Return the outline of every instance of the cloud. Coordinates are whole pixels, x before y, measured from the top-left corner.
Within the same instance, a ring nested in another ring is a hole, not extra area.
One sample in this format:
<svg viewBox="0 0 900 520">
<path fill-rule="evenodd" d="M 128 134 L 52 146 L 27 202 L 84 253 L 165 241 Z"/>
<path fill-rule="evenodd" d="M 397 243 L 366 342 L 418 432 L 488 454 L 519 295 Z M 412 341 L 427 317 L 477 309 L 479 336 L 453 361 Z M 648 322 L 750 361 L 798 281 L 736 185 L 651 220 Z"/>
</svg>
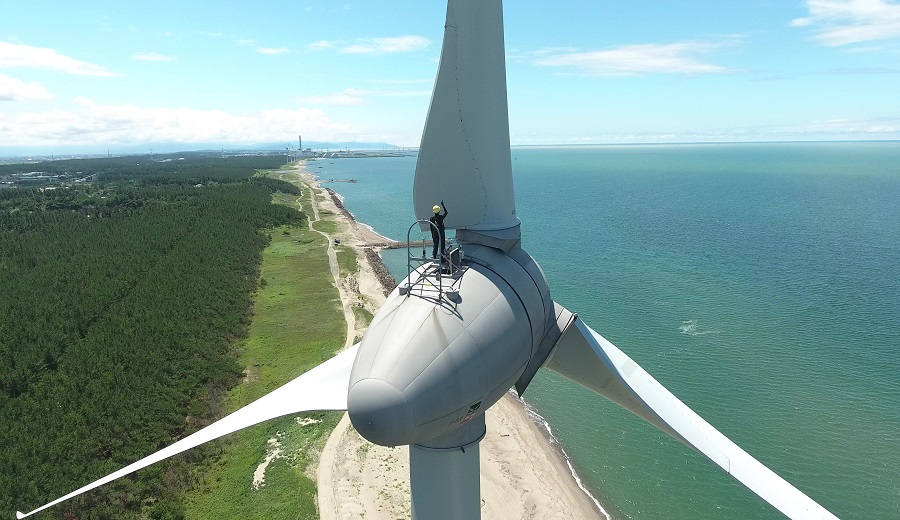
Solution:
<svg viewBox="0 0 900 520">
<path fill-rule="evenodd" d="M 430 44 L 430 40 L 420 36 L 409 35 L 405 36 L 382 38 L 374 38 L 360 41 L 356 43 L 343 48 L 340 52 L 350 54 L 383 54 L 415 51 L 427 48 Z"/>
<path fill-rule="evenodd" d="M 263 47 L 256 42 L 256 40 L 250 39 L 240 39 L 236 41 L 237 45 L 253 47 L 257 53 L 265 55 L 276 55 L 289 53 L 290 49 L 286 47 L 270 48 L 272 47 Z"/>
<path fill-rule="evenodd" d="M 308 45 L 307 48 L 314 51 L 328 49 L 333 47 L 332 43 L 326 40 L 318 40 Z"/>
<path fill-rule="evenodd" d="M 679 130 L 671 131 L 648 131 L 618 132 L 612 131 L 581 134 L 575 133 L 560 135 L 535 133 L 510 135 L 513 145 L 557 144 L 636 143 L 759 142 L 807 141 L 874 140 L 897 140 L 900 136 L 900 117 L 883 117 L 879 118 L 858 120 L 840 119 L 804 121 L 786 124 L 745 127 L 724 127 L 702 131 Z"/>
<path fill-rule="evenodd" d="M 256 52 L 261 54 L 268 55 L 273 55 L 284 54 L 290 52 L 288 48 L 286 47 L 273 48 L 257 47 Z"/>
<path fill-rule="evenodd" d="M 48 69 L 75 75 L 100 76 L 118 76 L 118 74 L 109 71 L 101 66 L 81 61 L 61 54 L 54 49 L 30 46 L 6 42 L 0 42 L 0 68 L 10 68 L 14 67 Z"/>
<path fill-rule="evenodd" d="M 390 97 L 423 97 L 432 95 L 432 90 L 422 90 L 420 91 L 405 91 L 383 92 L 379 93 L 379 95 Z"/>
<path fill-rule="evenodd" d="M 144 53 L 137 53 L 132 55 L 131 58 L 135 60 L 144 61 L 175 61 L 175 59 L 171 57 L 155 52 L 148 52 Z"/>
<path fill-rule="evenodd" d="M 540 52 L 540 56 L 534 59 L 533 63 L 540 66 L 562 67 L 577 70 L 584 74 L 600 76 L 630 76 L 659 73 L 669 73 L 693 75 L 729 72 L 729 68 L 697 60 L 694 55 L 705 54 L 734 43 L 733 39 L 720 42 L 684 42 L 669 44 L 647 44 L 625 45 L 605 50 L 584 52 L 547 50 Z"/>
<path fill-rule="evenodd" d="M 335 48 L 341 53 L 348 54 L 387 54 L 418 51 L 431 46 L 431 41 L 425 37 L 412 35 L 405 36 L 361 39 L 348 44 L 321 40 L 314 42 L 307 47 L 311 50 L 321 50 Z"/>
<path fill-rule="evenodd" d="M 827 46 L 839 46 L 856 43 L 889 39 L 900 37 L 900 4 L 889 0 L 805 0 L 810 16 L 791 20 L 790 27 L 809 27 L 815 31 L 815 39 L 820 43 Z"/>
<path fill-rule="evenodd" d="M 54 96 L 38 83 L 32 82 L 27 83 L 19 79 L 2 74 L 0 74 L 0 102 L 5 101 L 17 101 L 40 100 L 52 99 Z"/>
<path fill-rule="evenodd" d="M 900 134 L 900 118 L 894 117 L 883 117 L 879 118 L 861 120 L 843 119 L 837 119 L 814 121 L 771 128 L 771 134 L 804 135 L 823 136 L 827 139 L 842 139 L 848 136 L 858 139 L 896 139 Z"/>
<path fill-rule="evenodd" d="M 900 74 L 900 69 L 883 67 L 859 67 L 855 68 L 841 68 L 831 69 L 821 73 L 823 75 L 850 75 L 854 76 L 873 75 L 891 75 Z"/>
<path fill-rule="evenodd" d="M 98 145 L 161 142 L 204 143 L 216 142 L 229 143 L 255 143 L 294 139 L 300 128 L 306 134 L 320 136 L 325 140 L 341 138 L 359 133 L 357 129 L 349 125 L 333 122 L 321 109 L 268 110 L 250 114 L 235 114 L 217 110 L 198 110 L 186 108 L 144 108 L 132 104 L 118 105 L 103 105 L 86 98 L 78 98 L 71 109 L 44 112 L 0 113 L 0 141 L 6 145 L 32 146 L 65 145 Z"/>
</svg>

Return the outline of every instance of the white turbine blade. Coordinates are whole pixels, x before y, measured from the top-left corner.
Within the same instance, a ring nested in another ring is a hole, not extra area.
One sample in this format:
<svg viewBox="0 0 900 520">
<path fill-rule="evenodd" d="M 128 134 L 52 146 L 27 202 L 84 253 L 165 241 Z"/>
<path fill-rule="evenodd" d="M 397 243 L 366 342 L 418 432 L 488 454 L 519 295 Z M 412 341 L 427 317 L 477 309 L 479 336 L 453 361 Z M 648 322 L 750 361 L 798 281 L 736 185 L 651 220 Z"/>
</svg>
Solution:
<svg viewBox="0 0 900 520">
<path fill-rule="evenodd" d="M 576 320 L 566 331 L 544 366 L 592 390 L 631 411 L 703 455 L 789 518 L 796 519 L 836 519 L 834 515 L 754 458 L 717 430 L 682 402 L 624 353 L 580 320 Z"/>
<path fill-rule="evenodd" d="M 268 394 L 212 424 L 177 442 L 151 455 L 28 513 L 15 513 L 19 520 L 155 463 L 209 441 L 262 422 L 286 415 L 315 410 L 346 410 L 349 376 L 360 344 L 356 344 L 327 361 L 308 371 Z"/>
<path fill-rule="evenodd" d="M 418 219 L 427 219 L 433 215 L 432 206 L 445 199 L 448 212 L 446 223 L 447 228 L 466 228 L 482 230 L 512 229 L 520 224 L 516 216 L 511 163 L 502 8 L 502 0 L 449 0 L 447 8 L 445 30 L 439 67 L 419 150 L 413 189 L 414 210 Z"/>
</svg>

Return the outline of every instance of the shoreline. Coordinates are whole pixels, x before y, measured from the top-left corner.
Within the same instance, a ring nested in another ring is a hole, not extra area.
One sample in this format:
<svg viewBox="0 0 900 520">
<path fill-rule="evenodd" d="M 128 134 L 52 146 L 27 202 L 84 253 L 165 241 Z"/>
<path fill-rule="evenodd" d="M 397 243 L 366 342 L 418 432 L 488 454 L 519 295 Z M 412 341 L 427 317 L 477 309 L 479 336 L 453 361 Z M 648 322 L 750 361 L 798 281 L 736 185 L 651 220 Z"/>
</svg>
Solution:
<svg viewBox="0 0 900 520">
<path fill-rule="evenodd" d="M 523 398 L 516 395 L 511 391 L 510 395 L 519 405 L 534 425 L 542 432 L 558 458 L 565 463 L 571 475 L 579 489 L 588 497 L 606 520 L 612 520 L 610 513 L 605 509 L 603 505 L 590 491 L 584 484 L 583 480 L 578 474 L 572 463 L 571 459 L 559 440 L 553 432 L 550 424 L 537 410 L 533 405 L 529 403 Z"/>
<path fill-rule="evenodd" d="M 487 433 L 482 443 L 481 479 L 482 519 L 557 518 L 576 520 L 598 518 L 610 519 L 608 512 L 586 488 L 549 425 L 527 402 L 512 394 L 507 394 L 486 412 Z M 408 447 L 388 448 L 371 444 L 358 437 L 346 415 L 330 437 L 323 451 L 318 469 L 319 513 L 323 520 L 350 518 L 383 519 L 409 516 Z M 374 312 L 396 284 L 375 248 L 361 247 L 368 243 L 388 239 L 370 227 L 360 222 L 344 207 L 342 197 L 332 189 L 321 187 L 315 174 L 305 169 L 305 162 L 297 166 L 300 177 L 314 189 L 329 196 L 323 205 L 350 229 L 340 237 L 341 244 L 350 246 L 358 253 L 360 287 L 372 287 L 371 283 L 363 284 L 363 278 L 371 277 L 381 289 L 380 294 L 369 294 Z"/>
</svg>

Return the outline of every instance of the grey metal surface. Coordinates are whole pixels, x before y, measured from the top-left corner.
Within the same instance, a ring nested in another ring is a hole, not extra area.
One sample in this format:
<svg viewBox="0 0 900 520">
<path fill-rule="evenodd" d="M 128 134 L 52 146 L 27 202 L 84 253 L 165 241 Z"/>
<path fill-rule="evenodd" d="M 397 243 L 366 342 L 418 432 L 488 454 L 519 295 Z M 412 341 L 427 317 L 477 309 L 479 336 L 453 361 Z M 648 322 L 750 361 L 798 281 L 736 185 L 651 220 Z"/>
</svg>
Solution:
<svg viewBox="0 0 900 520">
<path fill-rule="evenodd" d="M 480 478 L 479 443 L 485 432 L 484 416 L 480 415 L 465 426 L 430 442 L 437 446 L 425 446 L 417 444 L 410 446 L 410 475 L 412 516 L 413 520 L 452 520 L 480 518 L 481 499 L 480 494 Z"/>
<path fill-rule="evenodd" d="M 519 246 L 521 241 L 520 226 L 510 228 L 491 230 L 477 230 L 461 228 L 457 230 L 456 236 L 459 241 L 488 246 L 508 252 L 515 247 Z"/>
<path fill-rule="evenodd" d="M 445 224 L 447 228 L 500 229 L 515 228 L 519 223 L 515 210 L 510 154 L 502 8 L 500 0 L 456 0 L 448 2 L 445 31 L 440 64 L 420 146 L 413 192 L 415 216 L 419 219 L 426 219 L 432 216 L 432 206 L 444 200 L 449 211 Z"/>
<path fill-rule="evenodd" d="M 490 257 L 492 268 L 470 263 L 456 285 L 458 296 L 455 302 L 438 294 L 415 295 L 414 290 L 404 297 L 398 289 L 392 293 L 369 327 L 361 343 L 360 351 L 351 373 L 348 408 L 354 427 L 366 438 L 374 443 L 391 446 L 421 442 L 444 434 L 472 418 L 472 413 L 480 414 L 503 395 L 514 383 L 523 371 L 540 336 L 535 339 L 524 300 L 533 314 L 540 316 L 543 312 L 540 294 L 522 267 L 497 250 L 487 250 L 480 255 Z M 503 277 L 532 285 L 521 296 L 497 273 L 497 269 L 505 270 Z"/>
<path fill-rule="evenodd" d="M 532 356 L 525 370 L 515 385 L 517 393 L 521 397 L 540 368 L 542 368 L 546 361 L 552 353 L 562 336 L 573 323 L 577 316 L 558 304 L 555 304 L 555 313 L 554 320 L 550 322 L 544 337 L 541 342 L 537 350 Z"/>
</svg>

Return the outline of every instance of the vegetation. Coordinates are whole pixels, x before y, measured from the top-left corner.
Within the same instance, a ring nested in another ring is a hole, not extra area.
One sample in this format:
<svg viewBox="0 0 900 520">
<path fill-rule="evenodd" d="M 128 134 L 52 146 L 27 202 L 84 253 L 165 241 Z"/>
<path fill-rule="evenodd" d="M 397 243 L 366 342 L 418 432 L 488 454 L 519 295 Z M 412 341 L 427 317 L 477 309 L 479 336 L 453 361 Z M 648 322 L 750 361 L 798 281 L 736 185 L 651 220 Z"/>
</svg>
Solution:
<svg viewBox="0 0 900 520">
<path fill-rule="evenodd" d="M 335 250 L 337 259 L 342 273 L 351 274 L 355 274 L 358 269 L 358 262 L 356 253 L 353 249 L 346 247 L 336 247 Z"/>
<path fill-rule="evenodd" d="M 325 254 L 326 240 L 319 234 L 302 229 L 290 228 L 290 235 L 284 235 L 281 228 L 272 233 L 272 243 L 263 253 L 262 275 L 269 283 L 257 293 L 253 319 L 239 362 L 246 367 L 247 381 L 231 390 L 228 402 L 229 409 L 238 408 L 330 357 L 343 342 L 345 327 Z M 340 417 L 340 413 L 303 414 L 300 421 L 290 418 L 272 421 L 240 432 L 229 439 L 217 464 L 206 472 L 200 487 L 187 496 L 186 517 L 194 519 L 249 518 L 316 518 L 315 483 L 307 474 L 311 469 L 308 448 L 321 448 Z M 265 485 L 253 490 L 254 471 L 266 455 L 267 442 L 272 438 L 279 444 L 282 454 L 265 468 Z M 327 312 L 312 312 L 317 308 Z"/>
<path fill-rule="evenodd" d="M 253 177 L 256 168 L 275 167 L 281 158 L 217 158 L 198 156 L 151 160 L 130 158 L 43 163 L 41 169 L 94 180 L 52 190 L 21 188 L 0 190 L 0 446 L 0 511 L 28 510 L 138 459 L 202 427 L 223 414 L 223 393 L 243 378 L 249 359 L 235 359 L 234 343 L 248 333 L 254 292 L 288 297 L 275 272 L 265 274 L 266 288 L 259 288 L 260 253 L 275 234 L 262 231 L 285 225 L 296 231 L 306 216 L 292 207 L 270 203 L 276 189 L 296 199 L 300 189 L 281 180 Z M 213 444 L 151 467 L 66 503 L 55 513 L 67 518 L 178 518 L 184 516 L 180 493 L 194 485 L 193 464 L 229 448 Z M 325 338 L 310 347 L 320 356 L 294 374 L 329 356 Z M 315 247 L 313 237 L 294 238 L 293 247 Z M 264 386 L 248 391 L 245 399 L 272 389 Z M 2 174 L 16 173 L 22 166 L 2 165 Z"/>
<path fill-rule="evenodd" d="M 338 230 L 337 225 L 334 221 L 328 220 L 319 220 L 313 224 L 314 229 L 324 233 L 331 234 L 335 234 Z"/>
<path fill-rule="evenodd" d="M 273 169 L 283 164 L 283 156 L 234 156 L 225 158 L 205 153 L 192 152 L 172 155 L 142 156 L 130 156 L 96 159 L 77 159 L 45 162 L 36 164 L 10 164 L 0 165 L 0 177 L 37 172 L 48 175 L 61 175 L 73 180 L 91 178 L 102 185 L 115 182 L 159 184 L 192 184 L 219 181 L 228 182 L 249 179 L 257 169 Z"/>
<path fill-rule="evenodd" d="M 239 359 L 246 372 L 245 382 L 231 390 L 228 401 L 228 409 L 235 409 L 250 402 L 331 356 L 344 340 L 345 326 L 326 255 L 327 242 L 324 237 L 305 228 L 285 227 L 272 230 L 271 244 L 264 250 L 261 276 L 268 282 L 257 294 L 254 305 L 254 316 Z M 291 418 L 272 421 L 237 433 L 225 444 L 224 453 L 215 466 L 207 471 L 200 486 L 186 497 L 186 517 L 193 519 L 247 518 L 317 518 L 315 483 L 308 475 L 313 461 L 308 458 L 309 447 L 321 449 L 340 417 L 339 412 L 305 414 L 298 420 Z M 280 445 L 282 457 L 274 460 L 266 469 L 264 486 L 253 491 L 253 472 L 266 456 L 266 447 L 268 439 L 275 439 Z M 307 191 L 305 197 L 299 198 L 276 194 L 275 199 L 288 205 L 309 204 Z"/>
</svg>

